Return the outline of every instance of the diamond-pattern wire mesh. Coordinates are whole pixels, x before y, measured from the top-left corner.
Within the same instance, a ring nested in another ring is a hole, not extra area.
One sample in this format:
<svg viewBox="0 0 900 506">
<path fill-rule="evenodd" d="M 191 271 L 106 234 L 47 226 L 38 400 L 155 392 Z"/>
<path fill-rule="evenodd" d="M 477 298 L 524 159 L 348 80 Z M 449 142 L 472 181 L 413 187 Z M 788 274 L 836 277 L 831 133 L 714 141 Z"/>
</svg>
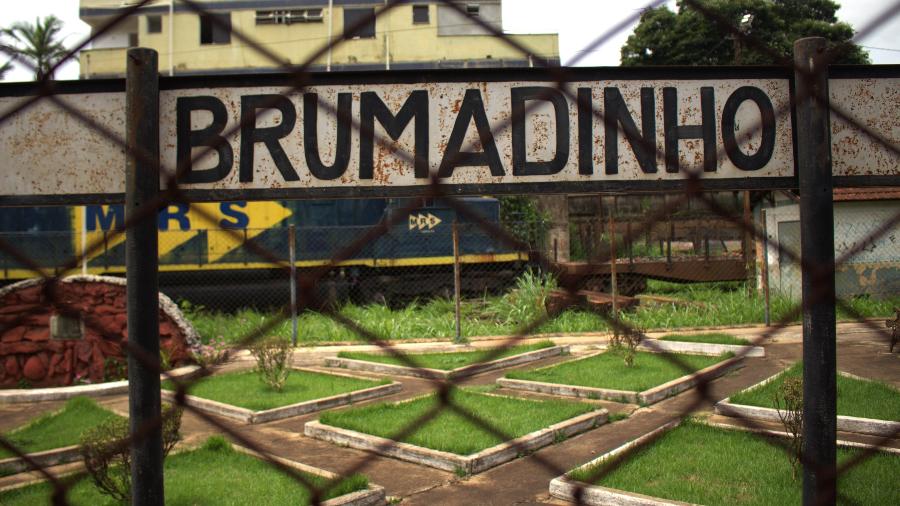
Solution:
<svg viewBox="0 0 900 506">
<path fill-rule="evenodd" d="M 425 198 L 413 199 L 390 218 L 371 227 L 333 254 L 330 263 L 298 276 L 300 309 L 314 308 L 355 333 L 363 340 L 380 346 L 386 352 L 412 368 L 416 364 L 387 341 L 392 336 L 378 335 L 322 302 L 315 286 L 335 265 L 351 256 L 370 241 L 387 233 L 410 213 L 422 208 Z M 705 193 L 702 174 L 686 173 L 683 193 L 659 203 L 644 212 L 641 222 L 631 222 L 622 239 L 623 244 L 631 244 L 652 231 L 692 200 L 700 203 L 720 219 L 760 239 L 763 233 L 751 222 L 746 222 Z M 314 487 L 301 475 L 216 418 L 185 404 L 185 395 L 192 381 L 170 378 L 177 386 L 176 403 L 246 447 L 254 449 L 271 465 L 312 490 L 314 502 L 320 502 L 322 490 Z M 291 66 L 265 47 L 232 27 L 232 35 L 293 76 L 293 86 L 284 93 L 300 90 L 309 82 L 308 66 L 330 48 L 343 43 L 348 35 L 370 23 L 373 19 L 367 18 L 346 30 L 344 35 L 324 45 L 303 65 Z M 453 403 L 449 393 L 455 381 L 433 381 L 440 402 L 422 417 L 408 424 L 392 439 L 401 440 L 444 410 L 451 411 L 501 439 L 511 439 L 487 420 L 461 409 Z M 463 202 L 445 192 L 438 178 L 433 177 L 426 197 L 442 199 L 460 216 L 516 249 L 527 250 L 528 246 L 495 223 L 486 221 Z M 109 139 L 125 147 L 125 140 L 87 117 L 71 105 L 55 96 L 53 81 L 45 80 L 37 84 L 37 95 L 24 100 L 0 118 L 0 125 L 39 101 L 48 100 Z M 55 295 L 56 278 L 79 268 L 82 259 L 75 255 L 56 275 L 51 275 L 9 241 L 1 241 L 0 250 L 44 279 L 44 297 L 64 312 L 67 303 Z M 784 61 L 783 57 L 767 47 L 765 43 L 744 32 L 700 2 L 685 0 L 684 6 L 695 10 L 716 24 L 722 33 Z M 881 240 L 900 223 L 900 213 L 886 217 L 863 238 L 843 250 L 834 263 L 839 268 L 850 263 L 865 251 L 866 245 Z M 146 205 L 127 220 L 124 229 L 110 233 L 116 237 L 141 220 L 156 219 L 156 210 L 170 203 L 190 203 L 176 185 L 170 183 L 157 200 Z M 65 494 L 69 483 L 38 466 L 22 451 L 4 438 L 0 438 L 0 446 L 31 463 L 54 487 L 53 504 L 67 504 Z M 65 61 L 73 58 L 80 49 L 149 3 L 145 0 L 127 7 L 70 52 Z M 884 149 L 897 154 L 900 150 L 876 132 L 872 132 L 837 104 L 830 104 L 832 113 L 860 129 Z M 251 345 L 291 315 L 285 307 L 278 318 L 273 318 L 245 335 L 237 342 L 236 347 Z M 251 239 L 245 242 L 247 249 L 287 275 L 290 271 L 282 255 L 268 250 Z M 562 271 L 547 256 L 538 254 L 537 261 L 545 271 L 559 274 L 560 287 L 573 293 L 581 280 Z M 752 343 L 763 344 L 802 313 L 799 303 Z M 713 401 L 710 392 L 710 378 L 702 376 L 696 388 L 700 395 L 682 414 L 687 417 L 704 403 Z M 890 338 L 885 328 L 865 319 L 840 297 L 835 304 L 882 336 L 886 346 Z M 472 18 L 475 23 L 525 55 L 533 55 L 532 51 L 478 18 Z M 550 318 L 546 315 L 524 325 L 505 341 L 505 346 L 510 346 L 532 333 Z M 900 11 L 899 1 L 877 17 L 856 36 L 863 37 Z M 582 54 L 586 54 L 635 21 L 638 12 L 595 40 Z M 126 349 L 148 368 L 160 372 L 158 360 L 125 343 Z M 567 68 L 549 68 L 549 72 L 557 79 L 557 89 L 574 102 L 575 98 L 565 86 Z M 784 244 L 775 244 L 781 255 L 797 265 L 802 264 L 796 249 Z M 873 454 L 878 448 L 864 451 L 838 469 L 839 475 Z M 567 472 L 537 453 L 529 457 L 555 474 Z M 172 183 L 190 165 L 188 161 L 177 167 L 160 167 Z M 151 420 L 132 434 L 131 438 L 141 438 L 160 424 L 162 420 Z M 620 320 L 606 317 L 610 326 L 623 333 L 639 331 Z M 85 325 L 102 335 L 108 333 L 101 323 L 84 314 Z M 597 470 L 597 479 L 614 468 L 628 455 L 622 455 Z M 180 1 L 198 15 L 206 12 L 203 4 L 188 0 Z M 126 147 L 130 156 L 156 164 L 145 152 Z M 600 263 L 608 261 L 609 252 L 591 251 L 591 260 Z M 388 2 L 374 13 L 375 18 L 405 2 Z M 666 359 L 687 372 L 692 370 L 675 356 L 663 354 Z M 364 470 L 372 458 L 362 458 L 347 474 Z M 440 3 L 464 16 L 464 7 L 448 0 Z M 103 247 L 103 240 L 88 245 L 85 255 L 92 255 Z M 411 153 L 398 152 L 397 156 L 412 164 L 413 158 Z M 781 440 L 766 438 L 767 442 L 789 449 Z M 760 429 L 753 420 L 743 419 L 745 426 Z M 509 122 L 493 127 L 494 132 L 509 128 Z M 484 359 L 488 362 L 500 353 L 499 349 Z M 602 119 L 603 111 L 594 109 L 592 114 Z M 790 109 L 776 111 L 778 116 L 790 114 Z M 203 209 L 192 205 L 192 210 L 203 216 Z M 27 312 L 16 317 L 21 321 L 31 316 Z M 882 438 L 883 443 L 898 435 L 894 433 Z M 653 8 L 664 3 L 658 0 L 647 5 Z M 838 496 L 841 501 L 851 503 L 848 497 Z M 323 106 L 332 116 L 339 113 Z M 355 129 L 360 130 L 362 126 L 351 120 Z M 822 102 L 824 97 L 813 96 L 814 100 Z M 239 231 L 224 232 L 237 235 Z"/>
</svg>

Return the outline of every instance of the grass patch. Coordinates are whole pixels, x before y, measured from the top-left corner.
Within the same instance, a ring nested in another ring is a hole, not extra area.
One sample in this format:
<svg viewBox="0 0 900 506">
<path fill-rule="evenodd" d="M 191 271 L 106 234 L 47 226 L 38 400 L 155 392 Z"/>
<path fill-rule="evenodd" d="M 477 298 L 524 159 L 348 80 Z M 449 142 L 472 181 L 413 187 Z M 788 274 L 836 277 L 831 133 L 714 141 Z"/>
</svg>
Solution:
<svg viewBox="0 0 900 506">
<path fill-rule="evenodd" d="M 750 296 L 745 282 L 729 282 L 682 284 L 649 280 L 646 293 L 701 303 L 684 305 L 662 304 L 646 304 L 621 315 L 622 321 L 645 330 L 763 323 L 765 306 L 763 297 L 755 294 Z M 546 315 L 544 304 L 547 294 L 558 285 L 552 278 L 528 272 L 519 278 L 514 287 L 505 294 L 463 300 L 461 304 L 462 336 L 508 335 Z M 338 310 L 343 316 L 360 324 L 381 338 L 393 340 L 437 338 L 448 339 L 455 335 L 454 304 L 450 299 L 436 298 L 426 301 L 415 301 L 404 307 L 395 309 L 375 304 L 367 305 L 345 304 Z M 280 318 L 277 313 L 246 309 L 231 313 L 217 312 L 183 303 L 183 309 L 205 343 L 217 337 L 228 343 L 233 343 Z M 333 318 L 308 310 L 299 316 L 299 343 L 306 344 L 337 342 L 362 342 L 363 338 L 343 325 L 335 325 Z M 560 333 L 605 331 L 611 328 L 600 315 L 580 310 L 568 310 L 535 329 L 535 333 Z M 855 297 L 845 301 L 863 317 L 883 317 L 893 315 L 892 309 L 900 305 L 900 297 L 881 299 Z M 791 313 L 797 303 L 786 297 L 776 295 L 771 298 L 771 321 L 779 321 Z M 292 330 L 290 319 L 272 326 L 270 333 L 286 340 L 290 339 Z M 837 308 L 839 318 L 851 317 L 841 308 Z"/>
<path fill-rule="evenodd" d="M 556 346 L 552 341 L 547 340 L 536 343 L 514 346 L 499 352 L 495 349 L 491 349 L 459 352 L 429 353 L 406 354 L 405 356 L 417 367 L 445 370 L 450 370 L 486 361 L 488 359 L 494 360 L 546 348 Z M 337 357 L 402 366 L 407 366 L 406 362 L 396 357 L 389 355 L 358 352 L 339 352 Z"/>
<path fill-rule="evenodd" d="M 874 381 L 864 381 L 837 375 L 837 415 L 894 421 L 900 421 L 900 392 L 885 384 Z M 775 408 L 774 399 L 775 392 L 781 387 L 787 377 L 802 377 L 802 362 L 798 362 L 784 372 L 773 381 L 766 384 L 748 389 L 731 396 L 730 403 L 770 408 Z"/>
<path fill-rule="evenodd" d="M 214 375 L 201 379 L 190 388 L 188 393 L 195 396 L 257 411 L 270 409 L 387 384 L 391 380 L 384 379 L 379 381 L 352 378 L 328 374 L 296 370 L 291 372 L 282 391 L 278 392 L 270 388 L 261 380 L 256 372 L 251 370 Z M 175 390 L 174 384 L 163 381 L 163 389 Z"/>
<path fill-rule="evenodd" d="M 751 343 L 747 339 L 741 338 L 725 333 L 699 333 L 695 334 L 667 334 L 658 339 L 665 341 L 692 342 L 712 344 L 741 345 L 750 345 Z"/>
<path fill-rule="evenodd" d="M 782 449 L 751 433 L 716 428 L 688 420 L 652 443 L 638 450 L 595 484 L 603 486 L 667 499 L 699 504 L 765 505 L 782 504 L 800 504 L 802 479 L 793 480 L 789 460 Z M 893 486 L 900 463 L 900 456 L 878 453 L 841 475 L 838 483 L 839 491 L 853 499 L 856 504 L 900 504 L 900 487 Z M 591 468 L 570 472 L 571 477 L 580 481 L 590 480 Z M 838 448 L 838 463 L 851 458 L 860 451 Z"/>
<path fill-rule="evenodd" d="M 83 397 L 76 397 L 69 400 L 62 410 L 44 415 L 20 427 L 3 434 L 4 438 L 17 447 L 29 453 L 37 452 L 79 444 L 80 436 L 85 430 L 98 424 L 117 415 L 99 406 L 89 398 Z M 15 455 L 10 452 L 0 447 L 0 458 L 7 458 Z"/>
<path fill-rule="evenodd" d="M 621 354 L 609 351 L 592 356 L 539 369 L 524 371 L 513 371 L 506 374 L 507 378 L 560 384 L 612 389 L 638 392 L 646 390 L 722 361 L 732 355 L 727 353 L 717 357 L 681 354 L 662 354 L 643 352 L 636 353 L 633 367 L 626 366 Z M 688 366 L 689 372 L 667 359 L 666 355 L 676 357 L 679 362 Z"/>
<path fill-rule="evenodd" d="M 310 504 L 310 493 L 303 485 L 261 460 L 235 451 L 220 437 L 212 437 L 199 449 L 170 456 L 164 462 L 164 477 L 165 503 L 170 504 L 197 504 L 234 505 L 257 504 L 279 505 Z M 48 483 L 42 483 L 0 495 L 0 503 L 7 505 L 49 504 L 53 489 Z M 104 506 L 118 504 L 110 498 L 101 494 L 94 486 L 89 477 L 82 476 L 67 494 L 68 503 L 79 505 Z M 324 500 L 367 488 L 368 479 L 360 475 L 353 475 L 328 491 Z M 324 487 L 328 480 L 318 476 L 301 473 L 314 487 Z"/>
<path fill-rule="evenodd" d="M 483 429 L 449 408 L 442 408 L 437 415 L 421 425 L 411 434 L 399 441 L 459 455 L 469 455 L 590 411 L 597 408 L 584 403 L 558 400 L 531 400 L 494 396 L 453 388 L 448 395 L 453 405 L 459 410 L 489 422 L 495 429 L 510 437 L 504 439 Z M 366 406 L 322 413 L 320 423 L 391 439 L 414 421 L 423 417 L 440 404 L 436 394 L 401 403 L 382 403 Z"/>
</svg>

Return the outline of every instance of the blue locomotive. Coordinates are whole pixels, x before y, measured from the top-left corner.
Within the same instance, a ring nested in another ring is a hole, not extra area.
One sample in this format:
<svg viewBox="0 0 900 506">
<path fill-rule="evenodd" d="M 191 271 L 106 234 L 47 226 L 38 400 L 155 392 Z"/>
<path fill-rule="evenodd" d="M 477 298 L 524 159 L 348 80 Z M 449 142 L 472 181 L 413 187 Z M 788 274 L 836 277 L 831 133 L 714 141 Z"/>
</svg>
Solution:
<svg viewBox="0 0 900 506">
<path fill-rule="evenodd" d="M 521 272 L 529 253 L 508 246 L 438 199 L 409 212 L 409 199 L 352 199 L 172 204 L 158 213 L 160 289 L 172 297 L 217 307 L 250 305 L 287 300 L 287 276 L 278 264 L 287 265 L 289 257 L 289 226 L 295 226 L 295 263 L 298 269 L 326 269 L 327 274 L 319 285 L 320 293 L 330 300 L 352 298 L 364 302 L 453 293 L 453 265 L 452 222 L 457 221 L 463 289 L 470 292 L 499 289 Z M 0 209 L 0 237 L 49 273 L 59 272 L 75 256 L 86 250 L 86 265 L 77 265 L 74 270 L 97 274 L 122 274 L 125 270 L 124 235 L 113 233 L 124 225 L 124 205 L 98 205 L 79 207 L 25 207 Z M 499 202 L 491 197 L 461 198 L 464 207 L 488 222 L 499 223 Z M 0 252 L 0 283 L 33 277 L 35 273 L 13 256 Z M 352 252 L 346 249 L 382 221 L 393 225 Z"/>
</svg>

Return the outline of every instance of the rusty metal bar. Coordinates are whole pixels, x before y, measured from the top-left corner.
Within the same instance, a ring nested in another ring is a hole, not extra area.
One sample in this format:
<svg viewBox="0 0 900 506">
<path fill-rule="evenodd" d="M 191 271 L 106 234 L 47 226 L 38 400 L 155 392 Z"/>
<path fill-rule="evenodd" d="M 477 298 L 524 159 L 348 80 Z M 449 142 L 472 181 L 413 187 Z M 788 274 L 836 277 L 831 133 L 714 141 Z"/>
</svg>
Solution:
<svg viewBox="0 0 900 506">
<path fill-rule="evenodd" d="M 618 328 L 618 310 L 617 297 L 618 293 L 617 280 L 616 257 L 616 240 L 614 211 L 608 215 L 609 217 L 610 253 L 610 276 L 612 300 L 612 318 L 614 323 L 613 328 L 614 337 L 617 341 L 619 335 Z"/>
<path fill-rule="evenodd" d="M 825 38 L 812 37 L 798 40 L 794 45 L 794 55 L 796 88 L 797 148 L 800 196 L 801 262 L 803 322 L 803 476 L 803 505 L 834 504 L 836 500 L 836 344 L 833 201 L 829 111 L 828 107 L 827 68 L 822 60 L 827 55 Z"/>
<path fill-rule="evenodd" d="M 160 506 L 164 504 L 163 486 L 160 383 L 159 370 L 158 234 L 156 221 L 151 215 L 132 226 L 126 233 L 127 323 L 128 342 L 148 357 L 156 360 L 156 369 L 150 367 L 129 348 L 128 359 L 130 430 L 132 435 L 131 448 L 132 504 L 136 506 Z M 126 140 L 129 154 L 126 159 L 126 220 L 131 214 L 140 212 L 145 205 L 157 198 L 159 191 L 159 111 L 158 56 L 155 51 L 144 48 L 134 48 L 127 51 L 126 106 Z M 137 149 L 152 155 L 156 163 L 133 156 Z"/>
<path fill-rule="evenodd" d="M 454 343 L 462 343 L 460 312 L 461 314 L 461 303 L 460 299 L 461 289 L 461 273 L 459 247 L 458 225 L 455 218 L 452 224 L 452 241 L 454 264 L 454 302 L 455 332 Z"/>
<path fill-rule="evenodd" d="M 298 338 L 297 303 L 297 283 L 296 260 L 296 228 L 294 224 L 290 224 L 288 229 L 289 241 L 290 280 L 290 308 L 292 324 L 292 346 L 297 347 Z"/>
<path fill-rule="evenodd" d="M 768 264 L 768 233 L 766 221 L 766 209 L 761 209 L 763 260 L 760 273 L 761 281 L 761 285 L 764 295 L 764 322 L 767 327 L 771 325 L 770 302 L 769 271 Z"/>
</svg>

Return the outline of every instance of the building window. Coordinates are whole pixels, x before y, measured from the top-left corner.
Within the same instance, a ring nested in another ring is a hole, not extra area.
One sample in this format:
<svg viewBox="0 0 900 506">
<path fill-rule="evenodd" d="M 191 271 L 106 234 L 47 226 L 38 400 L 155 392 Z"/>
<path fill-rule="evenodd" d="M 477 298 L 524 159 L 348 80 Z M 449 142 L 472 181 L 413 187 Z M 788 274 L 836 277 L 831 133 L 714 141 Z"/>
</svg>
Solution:
<svg viewBox="0 0 900 506">
<path fill-rule="evenodd" d="M 139 42 L 138 35 L 137 33 L 129 33 L 128 36 L 128 46 L 129 48 L 133 47 L 137 47 Z"/>
<path fill-rule="evenodd" d="M 147 33 L 162 33 L 162 21 L 161 16 L 157 15 L 147 16 Z"/>
<path fill-rule="evenodd" d="M 470 16 L 479 16 L 480 12 L 480 4 L 468 3 L 465 7 L 466 13 Z"/>
<path fill-rule="evenodd" d="M 413 5 L 413 24 L 427 24 L 430 22 L 429 17 L 429 5 Z"/>
<path fill-rule="evenodd" d="M 297 9 L 295 10 L 274 10 L 256 11 L 256 15 L 255 19 L 257 25 L 278 24 L 284 24 L 288 25 L 298 23 L 323 22 L 323 13 L 322 9 Z"/>
<path fill-rule="evenodd" d="M 231 20 L 230 13 L 225 13 L 221 14 L 209 14 L 200 16 L 200 44 L 226 44 L 230 43 L 231 25 Z"/>
<path fill-rule="evenodd" d="M 374 14 L 375 8 L 344 8 L 344 38 L 374 38 L 376 35 L 376 31 Z M 366 19 L 370 19 L 367 23 L 351 33 L 351 29 Z"/>
</svg>

